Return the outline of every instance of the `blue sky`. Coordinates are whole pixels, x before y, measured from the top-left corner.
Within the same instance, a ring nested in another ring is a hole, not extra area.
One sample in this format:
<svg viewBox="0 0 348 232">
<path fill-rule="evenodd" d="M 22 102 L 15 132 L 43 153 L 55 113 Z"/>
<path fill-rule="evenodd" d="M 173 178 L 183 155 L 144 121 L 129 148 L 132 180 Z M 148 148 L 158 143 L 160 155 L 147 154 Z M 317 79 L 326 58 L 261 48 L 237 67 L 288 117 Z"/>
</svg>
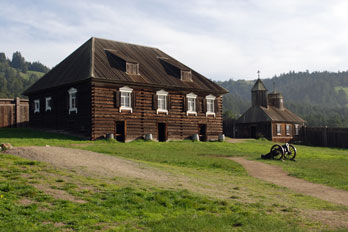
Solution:
<svg viewBox="0 0 348 232">
<path fill-rule="evenodd" d="M 93 0 L 27 1 L 0 0 L 0 49 L 10 58 L 13 52 L 19 50 L 28 61 L 39 61 L 51 67 L 57 64 L 92 36 L 156 47 L 176 58 L 207 77 L 214 80 L 241 79 L 256 79 L 257 70 L 261 70 L 261 77 L 266 78 L 293 70 L 298 71 L 344 71 L 348 69 L 348 1 L 338 0 L 221 0 L 181 0 L 171 1 L 161 0 L 97 1 Z"/>
</svg>

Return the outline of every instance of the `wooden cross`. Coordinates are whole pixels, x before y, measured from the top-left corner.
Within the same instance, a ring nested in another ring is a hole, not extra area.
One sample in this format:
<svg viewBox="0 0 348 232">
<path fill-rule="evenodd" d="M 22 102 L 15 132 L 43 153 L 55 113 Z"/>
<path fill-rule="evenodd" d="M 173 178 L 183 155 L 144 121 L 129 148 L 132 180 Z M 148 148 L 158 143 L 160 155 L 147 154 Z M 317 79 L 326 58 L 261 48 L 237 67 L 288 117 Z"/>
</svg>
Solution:
<svg viewBox="0 0 348 232">
<path fill-rule="evenodd" d="M 260 78 L 260 70 L 257 71 L 258 77 L 259 80 Z"/>
</svg>

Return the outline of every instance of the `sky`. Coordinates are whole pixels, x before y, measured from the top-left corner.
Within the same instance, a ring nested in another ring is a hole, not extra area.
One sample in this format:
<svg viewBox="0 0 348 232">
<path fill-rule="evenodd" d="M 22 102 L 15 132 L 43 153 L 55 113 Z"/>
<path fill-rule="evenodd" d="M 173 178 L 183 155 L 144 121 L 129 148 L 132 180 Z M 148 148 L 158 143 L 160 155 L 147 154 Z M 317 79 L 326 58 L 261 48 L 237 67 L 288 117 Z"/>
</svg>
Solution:
<svg viewBox="0 0 348 232">
<path fill-rule="evenodd" d="M 96 37 L 148 46 L 156 47 L 198 72 L 213 80 L 243 79 L 252 80 L 257 78 L 257 71 L 261 70 L 261 78 L 268 78 L 291 71 L 348 71 L 348 1 L 340 0 L 192 0 L 99 0 L 48 0 L 44 1 L 32 0 L 0 0 L 0 51 L 5 53 L 10 59 L 14 51 L 20 51 L 27 61 L 39 61 L 51 68 L 61 61 L 91 37 Z"/>
</svg>

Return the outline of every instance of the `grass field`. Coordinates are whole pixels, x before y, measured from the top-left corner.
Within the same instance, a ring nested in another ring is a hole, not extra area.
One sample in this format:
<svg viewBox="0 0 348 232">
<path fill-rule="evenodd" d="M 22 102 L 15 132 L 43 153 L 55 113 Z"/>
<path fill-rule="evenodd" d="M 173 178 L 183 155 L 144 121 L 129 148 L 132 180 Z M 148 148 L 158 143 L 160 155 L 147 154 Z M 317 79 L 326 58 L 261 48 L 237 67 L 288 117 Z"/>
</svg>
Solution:
<svg viewBox="0 0 348 232">
<path fill-rule="evenodd" d="M 220 184 L 226 191 L 229 197 L 222 194 L 215 197 L 203 191 L 187 190 L 179 186 L 175 187 L 152 186 L 139 180 L 131 180 L 123 178 L 106 179 L 94 178 L 79 175 L 72 170 L 58 169 L 47 164 L 31 161 L 5 154 L 0 155 L 0 226 L 0 231 L 60 231 L 66 229 L 81 231 L 248 231 L 346 231 L 335 226 L 327 227 L 319 220 L 312 220 L 316 212 L 334 212 L 338 215 L 348 213 L 347 207 L 334 205 L 314 198 L 294 193 L 286 189 L 251 178 L 238 163 L 221 158 L 227 156 L 243 156 L 254 160 L 258 159 L 261 153 L 267 153 L 273 143 L 266 141 L 252 140 L 236 144 L 212 142 L 203 143 L 187 141 L 162 143 L 138 141 L 127 143 L 120 143 L 112 141 L 86 141 L 76 138 L 25 129 L 0 129 L 0 142 L 8 142 L 16 146 L 49 145 L 53 146 L 76 147 L 76 144 L 86 144 L 78 148 L 121 157 L 146 163 L 173 173 L 178 173 L 204 181 Z M 348 150 L 297 146 L 298 153 L 297 162 L 288 162 L 266 161 L 275 165 L 280 165 L 292 175 L 314 182 L 328 185 L 340 189 L 348 190 Z M 42 186 L 69 194 L 70 200 L 58 199 L 42 190 Z M 225 185 L 234 187 L 229 189 Z"/>
</svg>

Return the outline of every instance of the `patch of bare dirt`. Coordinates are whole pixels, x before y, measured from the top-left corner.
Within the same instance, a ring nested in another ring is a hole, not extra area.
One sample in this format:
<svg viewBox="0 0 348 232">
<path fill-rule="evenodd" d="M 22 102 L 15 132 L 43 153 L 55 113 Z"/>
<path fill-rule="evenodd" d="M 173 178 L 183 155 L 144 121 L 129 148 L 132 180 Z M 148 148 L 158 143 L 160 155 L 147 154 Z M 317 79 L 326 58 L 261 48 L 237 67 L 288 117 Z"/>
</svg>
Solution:
<svg viewBox="0 0 348 232">
<path fill-rule="evenodd" d="M 57 189 L 53 189 L 48 186 L 40 184 L 33 184 L 33 186 L 47 194 L 57 199 L 65 200 L 78 203 L 85 203 L 87 202 L 74 196 L 65 191 Z"/>
<path fill-rule="evenodd" d="M 246 139 L 234 138 L 226 137 L 225 140 L 226 142 L 233 143 L 243 143 L 249 140 L 253 140 L 251 139 Z"/>
<path fill-rule="evenodd" d="M 18 203 L 21 205 L 26 206 L 30 205 L 34 203 L 35 202 L 27 198 L 23 198 L 19 200 L 18 199 Z"/>
<path fill-rule="evenodd" d="M 313 210 L 311 211 L 304 211 L 302 212 L 304 215 L 312 220 L 318 220 L 324 224 L 329 225 L 330 225 L 331 229 L 344 228 L 348 229 L 348 222 L 347 220 L 348 216 L 348 212 L 324 210 L 316 211 L 317 210 Z"/>
<path fill-rule="evenodd" d="M 286 187 L 296 192 L 315 197 L 333 203 L 348 206 L 348 192 L 323 185 L 319 184 L 315 184 L 295 177 L 290 176 L 280 167 L 267 164 L 260 162 L 255 161 L 247 160 L 241 157 L 231 157 L 227 158 L 239 163 L 245 168 L 248 174 L 259 179 L 267 181 L 280 186 Z"/>
</svg>

